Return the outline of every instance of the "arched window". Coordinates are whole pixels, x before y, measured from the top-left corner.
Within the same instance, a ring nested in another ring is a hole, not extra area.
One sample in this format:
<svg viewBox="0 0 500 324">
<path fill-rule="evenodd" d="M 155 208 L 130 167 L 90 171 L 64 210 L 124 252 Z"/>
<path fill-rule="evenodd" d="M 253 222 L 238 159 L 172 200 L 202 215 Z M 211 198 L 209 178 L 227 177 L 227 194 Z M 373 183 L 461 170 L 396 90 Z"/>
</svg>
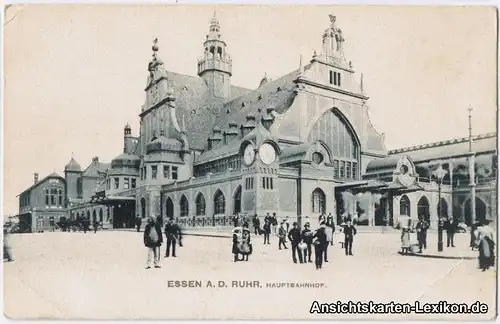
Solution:
<svg viewBox="0 0 500 324">
<path fill-rule="evenodd" d="M 445 199 L 443 198 L 442 197 L 437 207 L 437 213 L 439 217 L 448 217 L 448 205 Z"/>
<path fill-rule="evenodd" d="M 410 202 L 409 198 L 405 195 L 403 195 L 400 200 L 400 215 L 402 215 L 411 216 L 410 211 Z"/>
<path fill-rule="evenodd" d="M 328 147 L 332 156 L 333 169 L 334 177 L 342 179 L 359 179 L 359 144 L 353 131 L 346 120 L 336 111 L 332 109 L 321 116 L 311 130 L 309 137 L 309 141 L 321 141 Z"/>
<path fill-rule="evenodd" d="M 217 49 L 217 57 L 219 60 L 222 56 L 222 49 L 223 48 L 219 47 Z"/>
<path fill-rule="evenodd" d="M 144 218 L 146 217 L 146 202 L 144 198 L 142 198 L 141 201 L 141 217 Z"/>
<path fill-rule="evenodd" d="M 205 199 L 202 193 L 199 193 L 197 196 L 195 201 L 196 205 L 196 215 L 199 216 L 204 216 L 206 213 L 206 204 Z"/>
<path fill-rule="evenodd" d="M 49 206 L 50 200 L 49 195 L 50 197 L 49 193 L 49 189 L 45 189 L 45 205 L 48 206 Z"/>
<path fill-rule="evenodd" d="M 57 204 L 57 189 L 53 188 L 50 191 L 50 205 L 52 206 L 56 206 Z"/>
<path fill-rule="evenodd" d="M 326 201 L 324 192 L 319 188 L 317 188 L 313 191 L 312 196 L 312 212 L 315 213 L 324 213 L 326 208 L 325 207 L 325 203 Z"/>
<path fill-rule="evenodd" d="M 91 220 L 90 219 L 90 212 L 91 211 L 87 210 L 87 219 Z"/>
<path fill-rule="evenodd" d="M 216 194 L 214 196 L 214 214 L 224 214 L 225 212 L 225 198 L 223 194 L 220 190 L 217 190 Z"/>
<path fill-rule="evenodd" d="M 234 198 L 233 214 L 240 213 L 241 213 L 241 198 L 242 188 L 240 184 L 237 189 L 235 193 Z"/>
<path fill-rule="evenodd" d="M 426 196 L 422 196 L 419 200 L 417 204 L 417 209 L 418 217 L 422 217 L 425 221 L 429 222 L 430 220 L 429 202 Z"/>
<path fill-rule="evenodd" d="M 189 204 L 187 199 L 183 194 L 180 201 L 180 216 L 183 217 L 187 217 L 189 214 Z"/>
<path fill-rule="evenodd" d="M 63 206 L 63 197 L 62 190 L 59 190 L 59 198 L 58 196 L 59 200 L 59 206 Z"/>
</svg>

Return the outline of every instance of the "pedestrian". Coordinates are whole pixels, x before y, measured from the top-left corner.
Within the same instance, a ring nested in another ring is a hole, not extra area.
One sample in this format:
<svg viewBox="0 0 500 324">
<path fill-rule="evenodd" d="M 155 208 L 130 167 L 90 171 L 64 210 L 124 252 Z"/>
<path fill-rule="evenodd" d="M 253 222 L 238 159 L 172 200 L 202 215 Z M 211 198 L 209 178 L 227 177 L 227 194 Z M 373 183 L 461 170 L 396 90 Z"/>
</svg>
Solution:
<svg viewBox="0 0 500 324">
<path fill-rule="evenodd" d="M 276 213 L 273 213 L 273 215 L 271 219 L 272 231 L 273 234 L 277 234 L 277 228 L 278 222 L 277 218 Z"/>
<path fill-rule="evenodd" d="M 12 248 L 10 244 L 11 228 L 11 226 L 5 223 L 3 232 L 4 236 L 3 241 L 3 249 L 4 253 L 3 260 L 7 259 L 7 262 L 12 262 L 14 261 L 12 253 Z"/>
<path fill-rule="evenodd" d="M 495 261 L 495 244 L 493 240 L 494 236 L 493 229 L 489 225 L 489 221 L 484 220 L 479 227 L 475 230 L 476 243 L 479 253 L 479 268 L 483 271 L 487 270 L 494 265 Z"/>
<path fill-rule="evenodd" d="M 238 246 L 242 241 L 242 228 L 240 227 L 235 227 L 234 229 L 233 227 L 233 232 L 232 249 L 232 253 L 234 258 L 234 262 L 236 262 L 240 261 L 239 256 L 239 246 Z"/>
<path fill-rule="evenodd" d="M 316 231 L 313 238 L 313 242 L 315 250 L 315 265 L 317 270 L 321 269 L 322 267 L 323 261 L 324 249 L 327 245 L 328 244 L 326 235 L 325 230 L 326 227 L 324 222 L 322 222 L 319 227 Z"/>
<path fill-rule="evenodd" d="M 182 235 L 179 227 L 176 222 L 172 219 L 169 219 L 164 229 L 166 237 L 166 252 L 165 257 L 169 257 L 170 255 L 170 249 L 172 252 L 172 257 L 177 257 L 176 254 L 176 246 L 177 242 L 181 242 Z"/>
<path fill-rule="evenodd" d="M 142 220 L 138 215 L 136 218 L 135 224 L 136 222 L 136 226 L 137 232 L 140 232 L 140 229 L 142 224 Z"/>
<path fill-rule="evenodd" d="M 447 217 L 449 218 L 446 218 L 444 223 L 444 227 L 446 231 L 447 239 L 447 247 L 455 247 L 454 244 L 454 237 L 456 230 L 456 223 L 453 219 L 452 217 Z"/>
<path fill-rule="evenodd" d="M 289 218 L 290 217 L 286 216 L 285 221 L 286 233 L 288 236 L 290 224 L 289 223 Z"/>
<path fill-rule="evenodd" d="M 98 221 L 96 220 L 94 220 L 93 224 L 94 234 L 97 232 L 99 225 Z"/>
<path fill-rule="evenodd" d="M 293 222 L 293 227 L 288 234 L 288 237 L 291 243 L 292 249 L 292 258 L 294 263 L 297 263 L 297 259 L 296 255 L 298 254 L 299 260 L 301 264 L 305 262 L 303 262 L 303 257 L 302 253 L 298 248 L 298 246 L 301 241 L 301 232 L 299 226 L 297 222 Z"/>
<path fill-rule="evenodd" d="M 344 241 L 345 255 L 349 255 L 352 256 L 352 249 L 353 239 L 357 232 L 356 229 L 352 223 L 352 219 L 348 218 L 347 219 L 346 225 L 345 225 L 343 230 L 344 234 Z"/>
<path fill-rule="evenodd" d="M 304 229 L 301 234 L 302 240 L 306 245 L 306 247 L 303 251 L 303 259 L 305 263 L 307 258 L 307 262 L 311 263 L 312 262 L 311 258 L 312 254 L 312 244 L 314 233 L 311 231 L 309 222 L 308 222 L 304 224 Z"/>
<path fill-rule="evenodd" d="M 160 224 L 157 224 L 153 217 L 149 217 L 145 228 L 143 237 L 145 246 L 148 248 L 148 253 L 147 264 L 146 269 L 151 269 L 151 258 L 153 255 L 154 261 L 154 268 L 161 268 L 159 263 L 160 259 L 160 247 L 163 241 Z"/>
<path fill-rule="evenodd" d="M 271 227 L 270 223 L 269 221 L 265 221 L 265 223 L 263 227 L 264 239 L 264 244 L 270 244 L 269 239 L 270 239 Z"/>
<path fill-rule="evenodd" d="M 481 225 L 481 224 L 477 222 L 473 224 L 472 225 L 470 231 L 470 246 L 473 251 L 477 246 L 476 243 L 476 236 L 475 238 L 476 231 Z"/>
<path fill-rule="evenodd" d="M 401 229 L 401 242 L 402 254 L 408 254 L 410 247 L 410 232 L 408 227 L 404 226 Z"/>
<path fill-rule="evenodd" d="M 334 236 L 335 230 L 335 225 L 333 217 L 331 213 L 329 213 L 329 214 L 326 218 L 326 226 L 331 229 L 331 236 L 330 245 L 333 245 L 333 243 L 335 235 Z"/>
<path fill-rule="evenodd" d="M 261 233 L 260 225 L 260 221 L 259 218 L 257 214 L 255 214 L 252 220 L 252 224 L 254 228 L 254 234 L 256 235 L 260 235 Z"/>
<path fill-rule="evenodd" d="M 429 227 L 429 224 L 424 220 L 423 216 L 419 216 L 419 220 L 415 228 L 417 232 L 417 238 L 419 246 L 419 252 L 417 253 L 422 253 L 422 248 L 426 249 L 427 247 L 427 231 Z"/>
<path fill-rule="evenodd" d="M 285 245 L 287 233 L 285 229 L 284 221 L 283 221 L 280 226 L 278 231 L 279 241 L 279 250 L 281 250 L 283 245 L 284 249 L 287 249 L 286 243 Z"/>
<path fill-rule="evenodd" d="M 248 261 L 249 259 L 249 255 L 253 254 L 252 253 L 253 247 L 252 249 L 250 230 L 248 227 L 243 227 L 242 231 L 242 235 L 241 244 L 238 245 L 239 252 L 243 257 L 242 256 L 242 261 Z"/>
</svg>

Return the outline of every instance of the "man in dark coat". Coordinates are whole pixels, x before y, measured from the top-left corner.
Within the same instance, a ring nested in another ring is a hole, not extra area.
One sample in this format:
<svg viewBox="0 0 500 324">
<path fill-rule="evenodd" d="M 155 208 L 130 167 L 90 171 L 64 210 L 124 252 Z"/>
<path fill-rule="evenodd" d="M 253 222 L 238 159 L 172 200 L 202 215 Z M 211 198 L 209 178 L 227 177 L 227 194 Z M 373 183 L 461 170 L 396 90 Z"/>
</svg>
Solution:
<svg viewBox="0 0 500 324">
<path fill-rule="evenodd" d="M 429 227 L 429 224 L 424 220 L 423 216 L 419 216 L 419 221 L 415 227 L 417 232 L 417 238 L 419 245 L 419 252 L 417 253 L 422 253 L 422 248 L 426 249 L 427 247 L 427 231 Z"/>
<path fill-rule="evenodd" d="M 169 219 L 165 227 L 165 233 L 167 241 L 166 252 L 165 257 L 169 257 L 170 255 L 170 247 L 172 247 L 172 256 L 177 258 L 176 253 L 176 245 L 179 240 L 179 244 L 180 243 L 182 238 L 182 234 L 179 225 L 171 219 Z"/>
<path fill-rule="evenodd" d="M 142 224 L 142 220 L 138 215 L 136 218 L 135 224 L 136 223 L 137 232 L 140 232 L 141 224 Z"/>
<path fill-rule="evenodd" d="M 271 227 L 270 222 L 266 220 L 264 226 L 263 225 L 264 240 L 264 244 L 270 244 L 269 238 L 270 240 Z"/>
<path fill-rule="evenodd" d="M 255 235 L 260 235 L 261 233 L 260 226 L 260 222 L 259 218 L 257 214 L 255 214 L 252 220 L 252 224 L 254 228 L 254 231 Z"/>
<path fill-rule="evenodd" d="M 446 231 L 447 239 L 447 247 L 455 247 L 454 244 L 454 237 L 456 230 L 457 225 L 453 219 L 452 217 L 447 217 L 449 218 L 446 218 L 444 223 L 443 226 Z"/>
<path fill-rule="evenodd" d="M 144 244 L 148 249 L 148 256 L 146 269 L 151 269 L 151 257 L 153 254 L 154 260 L 154 268 L 162 268 L 159 264 L 160 256 L 160 247 L 163 242 L 162 234 L 161 229 L 161 224 L 156 223 L 153 217 L 149 217 L 143 236 Z"/>
<path fill-rule="evenodd" d="M 297 222 L 293 222 L 293 228 L 289 231 L 288 235 L 288 239 L 290 240 L 292 248 L 292 258 L 294 263 L 298 263 L 297 262 L 296 254 L 298 254 L 300 263 L 304 263 L 303 260 L 303 256 L 301 252 L 298 248 L 298 246 L 301 240 L 301 232 L 299 226 Z"/>
<path fill-rule="evenodd" d="M 301 236 L 303 241 L 307 246 L 307 247 L 303 252 L 303 259 L 305 263 L 307 258 L 307 262 L 312 262 L 311 258 L 312 254 L 312 243 L 314 234 L 311 230 L 309 221 L 304 226 L 304 230 L 302 231 Z"/>
<path fill-rule="evenodd" d="M 351 219 L 349 218 L 348 217 L 347 222 L 347 223 L 344 227 L 344 232 L 345 240 L 344 238 L 345 255 L 353 255 L 352 252 L 353 237 L 357 233 L 356 229 L 352 223 Z"/>
<path fill-rule="evenodd" d="M 326 227 L 324 222 L 322 222 L 319 229 L 318 229 L 314 235 L 315 240 L 314 240 L 313 244 L 315 245 L 315 261 L 316 269 L 318 270 L 322 268 L 323 261 L 324 249 L 328 245 L 327 236 L 325 232 Z"/>
</svg>

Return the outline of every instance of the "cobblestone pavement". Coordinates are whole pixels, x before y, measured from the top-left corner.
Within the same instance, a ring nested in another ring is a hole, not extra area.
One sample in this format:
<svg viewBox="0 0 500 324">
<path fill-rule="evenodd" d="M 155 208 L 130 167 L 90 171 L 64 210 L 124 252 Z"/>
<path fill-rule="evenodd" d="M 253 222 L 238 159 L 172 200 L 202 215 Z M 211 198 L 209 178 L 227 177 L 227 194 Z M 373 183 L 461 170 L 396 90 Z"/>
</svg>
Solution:
<svg viewBox="0 0 500 324">
<path fill-rule="evenodd" d="M 271 237 L 271 245 L 262 245 L 262 237 L 254 238 L 254 253 L 248 262 L 232 262 L 231 239 L 187 236 L 177 258 L 163 258 L 166 249 L 162 245 L 162 269 L 144 269 L 147 253 L 142 243 L 142 233 L 126 232 L 99 232 L 97 233 L 49 233 L 25 235 L 13 235 L 11 241 L 16 262 L 4 263 L 5 315 L 10 318 L 125 319 L 339 319 L 379 318 L 409 319 L 408 315 L 310 315 L 309 310 L 314 299 L 321 303 L 341 301 L 409 302 L 471 302 L 478 300 L 489 305 L 489 313 L 484 315 L 418 315 L 418 319 L 442 318 L 453 319 L 492 319 L 495 313 L 496 269 L 481 273 L 477 268 L 477 260 L 420 258 L 399 255 L 399 237 L 396 233 L 382 234 L 364 233 L 355 237 L 353 256 L 345 256 L 338 245 L 329 248 L 329 262 L 318 272 L 312 264 L 292 264 L 291 249 L 278 251 L 276 237 Z M 301 283 L 317 283 L 324 286 L 319 288 L 269 288 L 267 284 L 280 282 Z M 203 288 L 181 288 L 169 287 L 169 280 L 197 280 L 202 282 Z M 261 288 L 232 288 L 233 281 L 259 281 Z M 468 253 L 468 235 L 457 236 L 455 249 Z M 206 287 L 209 280 L 215 285 L 221 280 L 229 286 L 224 288 Z M 434 236 L 429 236 L 429 245 L 436 244 Z"/>
</svg>

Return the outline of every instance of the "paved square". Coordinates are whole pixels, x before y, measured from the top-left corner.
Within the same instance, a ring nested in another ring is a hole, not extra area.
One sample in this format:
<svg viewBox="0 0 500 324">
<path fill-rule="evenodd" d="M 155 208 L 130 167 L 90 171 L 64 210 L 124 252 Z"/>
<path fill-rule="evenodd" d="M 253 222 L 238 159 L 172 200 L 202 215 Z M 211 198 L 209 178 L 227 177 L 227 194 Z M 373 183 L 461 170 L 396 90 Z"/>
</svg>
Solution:
<svg viewBox="0 0 500 324">
<path fill-rule="evenodd" d="M 329 262 L 318 272 L 312 264 L 292 264 L 291 249 L 278 251 L 276 238 L 271 236 L 271 245 L 262 245 L 262 237 L 253 237 L 254 253 L 248 262 L 232 262 L 231 239 L 187 236 L 177 258 L 163 259 L 166 247 L 162 245 L 162 268 L 145 270 L 147 251 L 142 242 L 142 233 L 116 232 L 90 233 L 49 233 L 11 236 L 15 262 L 4 264 L 5 315 L 11 318 L 120 319 L 305 319 L 377 318 L 383 319 L 388 317 L 408 319 L 407 315 L 309 315 L 312 301 L 327 302 L 344 301 L 407 302 L 412 303 L 416 300 L 435 303 L 441 301 L 471 303 L 478 300 L 489 305 L 489 313 L 484 315 L 418 315 L 419 319 L 429 318 L 492 319 L 495 313 L 496 269 L 481 273 L 477 268 L 477 260 L 419 258 L 399 255 L 400 242 L 398 233 L 362 233 L 356 236 L 354 244 L 354 256 L 346 257 L 338 245 L 329 248 Z M 322 288 L 267 288 L 266 283 L 322 283 Z M 176 280 L 196 280 L 202 282 L 203 288 L 170 288 L 168 282 Z M 260 281 L 261 288 L 232 288 L 232 281 L 255 281 Z M 456 241 L 457 249 L 467 251 L 468 235 L 458 235 Z M 220 281 L 225 281 L 229 288 L 206 287 L 209 280 L 216 285 Z M 429 245 L 436 244 L 436 235 L 429 235 Z"/>
</svg>

